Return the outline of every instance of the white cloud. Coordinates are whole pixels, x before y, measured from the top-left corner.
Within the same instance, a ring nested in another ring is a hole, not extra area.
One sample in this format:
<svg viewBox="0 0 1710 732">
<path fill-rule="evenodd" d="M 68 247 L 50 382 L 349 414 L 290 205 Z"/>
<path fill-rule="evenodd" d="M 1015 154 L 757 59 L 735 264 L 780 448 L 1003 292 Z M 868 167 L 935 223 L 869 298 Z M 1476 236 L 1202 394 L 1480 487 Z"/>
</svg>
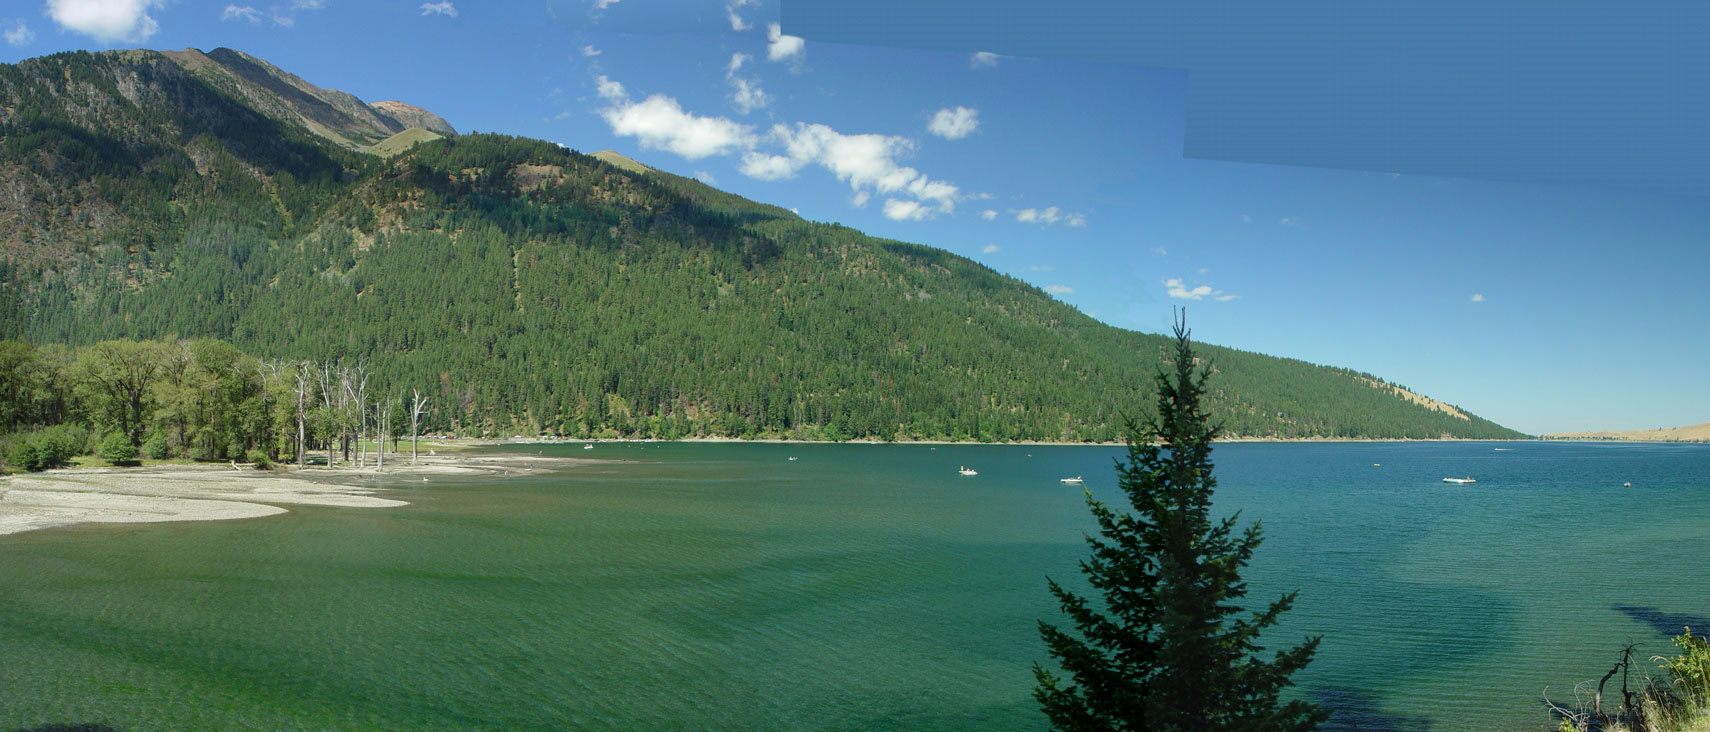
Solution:
<svg viewBox="0 0 1710 732">
<path fill-rule="evenodd" d="M 749 30 L 752 26 L 748 23 L 739 15 L 737 11 L 746 6 L 757 5 L 757 0 L 732 0 L 726 7 L 727 15 L 733 31 L 740 32 Z"/>
<path fill-rule="evenodd" d="M 608 79 L 605 75 L 596 76 L 596 92 L 603 98 L 611 102 L 627 101 L 627 94 L 621 83 Z"/>
<path fill-rule="evenodd" d="M 594 10 L 598 11 L 606 9 L 615 4 L 620 0 L 595 0 L 594 5 Z"/>
<path fill-rule="evenodd" d="M 602 76 L 596 77 L 598 93 L 612 105 L 599 112 L 617 136 L 635 136 L 642 147 L 669 151 L 691 160 L 730 153 L 754 145 L 754 135 L 749 127 L 724 118 L 698 116 L 684 111 L 674 99 L 661 94 L 655 94 L 640 102 L 631 102 L 621 84 Z"/>
<path fill-rule="evenodd" d="M 982 248 L 982 253 L 988 254 L 998 252 L 1002 248 L 995 244 L 989 244 Z"/>
<path fill-rule="evenodd" d="M 1279 225 L 1289 227 L 1294 227 L 1299 225 L 1300 221 L 1298 217 L 1283 217 L 1278 222 Z"/>
<path fill-rule="evenodd" d="M 1211 296 L 1216 301 L 1229 301 L 1237 298 L 1238 296 L 1215 290 L 1208 285 L 1199 285 L 1189 288 L 1180 278 L 1171 278 L 1163 280 L 1169 298 L 1199 301 Z"/>
<path fill-rule="evenodd" d="M 585 45 L 580 48 L 580 54 L 584 57 L 593 57 L 601 55 L 602 51 L 591 45 Z"/>
<path fill-rule="evenodd" d="M 1165 247 L 1159 246 L 1154 246 L 1151 251 L 1156 254 L 1160 256 L 1167 256 L 1168 253 Z"/>
<path fill-rule="evenodd" d="M 933 215 L 933 211 L 918 201 L 893 198 L 887 198 L 883 207 L 883 212 L 886 217 L 898 221 L 927 219 Z"/>
<path fill-rule="evenodd" d="M 871 197 L 871 193 L 867 191 L 859 191 L 852 196 L 850 202 L 852 206 L 859 208 L 865 207 Z"/>
<path fill-rule="evenodd" d="M 980 217 L 984 220 L 990 221 L 996 219 L 998 215 L 997 211 L 988 209 L 981 212 Z"/>
<path fill-rule="evenodd" d="M 993 67 L 997 65 L 1000 56 L 994 53 L 981 51 L 971 55 L 970 62 L 970 68 Z"/>
<path fill-rule="evenodd" d="M 1241 214 L 1241 218 L 1243 222 L 1247 223 L 1251 223 L 1251 217 L 1246 214 Z"/>
<path fill-rule="evenodd" d="M 770 23 L 768 27 L 768 60 L 775 62 L 783 61 L 798 57 L 804 53 L 805 43 L 803 38 L 785 35 L 781 34 L 781 26 L 777 23 Z"/>
<path fill-rule="evenodd" d="M 121 41 L 134 42 L 144 41 L 158 31 L 160 25 L 148 12 L 165 5 L 166 0 L 47 0 L 48 14 L 54 22 L 66 29 L 87 35 L 98 41 L 108 43 Z"/>
<path fill-rule="evenodd" d="M 707 171 L 701 170 L 694 171 L 694 177 L 698 180 L 708 185 L 717 185 L 717 181 L 715 177 Z"/>
<path fill-rule="evenodd" d="M 1084 214 L 1078 213 L 1072 213 L 1067 216 L 1065 220 L 1067 226 L 1079 228 L 1084 228 L 1087 224 Z"/>
<path fill-rule="evenodd" d="M 739 169 L 744 175 L 764 181 L 775 181 L 793 177 L 805 163 L 788 157 L 750 151 L 743 155 Z"/>
<path fill-rule="evenodd" d="M 1061 285 L 1048 285 L 1043 288 L 1046 292 L 1059 295 L 1066 294 L 1072 294 L 1076 291 L 1072 287 Z"/>
<path fill-rule="evenodd" d="M 441 2 L 433 3 L 423 3 L 420 7 L 422 15 L 439 14 L 454 18 L 458 16 L 458 11 L 450 0 L 441 0 Z"/>
<path fill-rule="evenodd" d="M 263 13 L 251 6 L 243 6 L 227 5 L 219 16 L 222 21 L 237 20 L 243 20 L 257 25 L 263 17 Z"/>
<path fill-rule="evenodd" d="M 15 26 L 4 31 L 3 35 L 7 43 L 12 46 L 23 46 L 32 43 L 35 39 L 35 33 L 22 21 L 17 21 Z"/>
<path fill-rule="evenodd" d="M 770 97 L 760 87 L 757 81 L 735 75 L 737 71 L 746 63 L 750 56 L 742 53 L 734 53 L 727 67 L 727 79 L 732 86 L 731 103 L 740 113 L 746 114 L 757 108 L 767 107 L 770 102 Z"/>
<path fill-rule="evenodd" d="M 935 135 L 952 140 L 960 139 L 976 131 L 979 125 L 977 109 L 959 106 L 953 109 L 949 108 L 940 109 L 933 117 L 928 126 L 928 131 Z"/>
<path fill-rule="evenodd" d="M 1476 293 L 1471 296 L 1469 301 L 1473 303 L 1481 303 L 1486 301 L 1485 296 L 1481 293 Z"/>
<path fill-rule="evenodd" d="M 264 12 L 253 6 L 228 5 L 222 10 L 220 20 L 225 21 L 238 20 L 257 24 L 266 18 L 279 26 L 288 28 L 294 27 L 296 14 L 300 11 L 323 9 L 326 5 L 325 0 L 295 0 L 281 5 L 277 3 Z M 421 7 L 424 15 L 436 12 L 445 13 L 455 17 L 457 12 L 449 0 L 439 3 L 424 3 Z M 445 6 L 444 10 L 438 9 L 439 4 Z"/>
<path fill-rule="evenodd" d="M 1033 265 L 1029 267 L 1030 271 L 1054 271 L 1054 266 L 1048 265 Z"/>
<path fill-rule="evenodd" d="M 938 212 L 951 213 L 960 194 L 959 187 L 944 181 L 933 180 L 911 167 L 901 165 L 896 159 L 912 152 L 914 143 L 906 138 L 873 134 L 843 135 L 827 125 L 798 123 L 793 126 L 774 125 L 764 138 L 784 148 L 784 156 L 753 152 L 744 156 L 742 169 L 745 174 L 766 180 L 788 178 L 810 163 L 819 165 L 858 191 L 869 189 L 878 194 L 908 193 L 924 205 L 920 208 L 907 208 L 887 202 L 887 215 L 907 213 L 909 219 L 927 218 Z"/>
<path fill-rule="evenodd" d="M 1016 222 L 1046 225 L 1061 223 L 1073 227 L 1084 227 L 1088 224 L 1085 215 L 1081 213 L 1064 213 L 1059 207 L 1054 206 L 1041 209 L 1031 208 L 1010 211 L 1016 214 Z"/>
</svg>

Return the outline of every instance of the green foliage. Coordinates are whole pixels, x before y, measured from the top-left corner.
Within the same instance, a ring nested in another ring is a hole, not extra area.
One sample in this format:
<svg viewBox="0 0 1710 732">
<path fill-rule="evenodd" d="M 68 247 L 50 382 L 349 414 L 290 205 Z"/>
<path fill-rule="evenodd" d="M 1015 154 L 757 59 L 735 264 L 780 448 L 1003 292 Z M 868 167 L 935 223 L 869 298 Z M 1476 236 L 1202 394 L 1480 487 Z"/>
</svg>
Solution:
<svg viewBox="0 0 1710 732">
<path fill-rule="evenodd" d="M 68 463 L 73 456 L 86 453 L 89 434 L 85 428 L 75 424 L 54 426 L 16 437 L 6 456 L 6 463 L 15 468 L 30 471 L 39 471 L 62 466 Z"/>
<path fill-rule="evenodd" d="M 1293 605 L 1294 592 L 1247 616 L 1238 604 L 1248 590 L 1238 571 L 1249 562 L 1262 537 L 1257 522 L 1236 535 L 1237 514 L 1216 523 L 1209 518 L 1213 488 L 1211 443 L 1218 433 L 1201 406 L 1211 365 L 1199 367 L 1182 321 L 1175 329 L 1174 379 L 1158 371 L 1156 413 L 1128 428 L 1128 463 L 1118 465 L 1119 484 L 1136 513 L 1115 510 L 1086 493 L 1102 538 L 1087 537 L 1093 556 L 1081 564 L 1091 586 L 1103 595 L 1103 609 L 1051 580 L 1048 587 L 1078 631 L 1078 637 L 1042 620 L 1038 626 L 1050 652 L 1073 682 L 1069 684 L 1037 663 L 1035 695 L 1055 730 L 1314 730 L 1329 713 L 1301 700 L 1281 702 L 1280 693 L 1312 658 L 1318 638 L 1278 652 L 1270 661 L 1260 657 L 1259 635 Z"/>
<path fill-rule="evenodd" d="M 166 459 L 172 456 L 163 433 L 156 431 L 148 434 L 140 450 L 142 456 L 151 459 Z"/>
<path fill-rule="evenodd" d="M 246 456 L 246 462 L 252 463 L 257 470 L 268 470 L 272 468 L 273 464 L 271 459 L 266 452 L 258 449 L 251 449 Z"/>
<path fill-rule="evenodd" d="M 135 461 L 137 456 L 137 449 L 124 433 L 115 431 L 110 433 L 100 444 L 96 451 L 96 456 L 114 465 L 129 463 Z"/>
<path fill-rule="evenodd" d="M 1689 627 L 1683 634 L 1674 638 L 1673 642 L 1678 650 L 1678 655 L 1659 658 L 1664 662 L 1662 668 L 1667 671 L 1677 693 L 1699 705 L 1710 705 L 1710 638 L 1694 635 Z"/>
</svg>

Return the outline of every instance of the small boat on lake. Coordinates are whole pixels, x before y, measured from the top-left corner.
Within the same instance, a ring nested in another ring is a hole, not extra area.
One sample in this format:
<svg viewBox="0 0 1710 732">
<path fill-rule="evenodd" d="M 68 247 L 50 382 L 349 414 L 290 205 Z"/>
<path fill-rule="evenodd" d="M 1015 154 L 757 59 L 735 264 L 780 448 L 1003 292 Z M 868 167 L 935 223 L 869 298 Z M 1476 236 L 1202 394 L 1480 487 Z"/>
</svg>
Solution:
<svg viewBox="0 0 1710 732">
<path fill-rule="evenodd" d="M 1085 485 L 1081 476 L 1070 478 L 1064 478 L 1060 479 L 1060 483 L 1068 485 Z"/>
<path fill-rule="evenodd" d="M 588 450 L 594 449 L 594 448 L 593 444 L 589 443 L 585 444 L 583 449 Z"/>
<path fill-rule="evenodd" d="M 1442 478 L 1443 482 L 1454 484 L 1469 484 L 1476 483 L 1476 480 L 1470 477 L 1458 478 Z"/>
<path fill-rule="evenodd" d="M 790 456 L 792 457 L 788 457 L 788 461 L 797 461 L 799 458 L 795 456 Z"/>
<path fill-rule="evenodd" d="M 959 470 L 960 475 L 967 476 L 973 476 L 977 475 L 977 471 L 974 470 L 965 466 L 961 466 Z"/>
</svg>

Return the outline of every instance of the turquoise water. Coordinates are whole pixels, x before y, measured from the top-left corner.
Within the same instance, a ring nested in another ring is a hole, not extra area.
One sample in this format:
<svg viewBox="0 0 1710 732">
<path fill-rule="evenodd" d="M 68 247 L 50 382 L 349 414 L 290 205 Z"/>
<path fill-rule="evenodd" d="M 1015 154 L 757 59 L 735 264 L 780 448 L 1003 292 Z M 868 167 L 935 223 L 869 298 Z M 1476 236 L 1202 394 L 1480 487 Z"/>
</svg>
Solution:
<svg viewBox="0 0 1710 732">
<path fill-rule="evenodd" d="M 1043 577 L 1074 581 L 1090 521 L 1078 490 L 1056 479 L 1083 474 L 1094 494 L 1114 499 L 1110 447 L 657 444 L 546 447 L 549 452 L 604 461 L 566 473 L 499 480 L 394 483 L 404 509 L 293 508 L 287 516 L 236 522 L 71 527 L 0 538 L 0 731 L 79 723 L 119 730 L 567 730 L 999 730 L 1045 727 L 1029 696 L 1031 662 L 1045 660 L 1034 621 L 1055 616 Z M 1233 444 L 1217 447 L 1218 508 L 1263 520 L 1267 537 L 1247 575 L 1259 600 L 1299 588 L 1298 607 L 1266 638 L 1277 647 L 1322 634 L 1318 660 L 1300 678 L 1304 695 L 1338 707 L 1342 729 L 1535 730 L 1549 726 L 1540 697 L 1570 698 L 1572 684 L 1601 676 L 1625 642 L 1643 642 L 1641 657 L 1668 649 L 1660 632 L 1710 614 L 1710 446 L 1519 443 Z M 1471 474 L 1477 485 L 1447 486 L 1440 478 Z"/>
</svg>

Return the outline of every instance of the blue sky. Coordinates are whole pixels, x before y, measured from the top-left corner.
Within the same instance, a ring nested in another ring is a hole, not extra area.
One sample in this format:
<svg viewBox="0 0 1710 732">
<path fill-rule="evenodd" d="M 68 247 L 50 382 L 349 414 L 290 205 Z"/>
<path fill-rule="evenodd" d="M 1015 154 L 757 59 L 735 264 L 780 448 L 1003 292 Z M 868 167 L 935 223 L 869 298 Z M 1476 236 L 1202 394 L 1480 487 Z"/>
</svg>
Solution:
<svg viewBox="0 0 1710 732">
<path fill-rule="evenodd" d="M 232 47 L 263 58 L 320 86 L 342 89 L 369 101 L 397 99 L 438 112 L 461 131 L 501 132 L 552 140 L 585 152 L 608 149 L 742 195 L 882 236 L 939 246 L 1031 283 L 1106 323 L 1152 333 L 1167 329 L 1172 306 L 1187 305 L 1196 336 L 1210 343 L 1367 371 L 1526 432 L 1656 428 L 1710 421 L 1710 386 L 1706 386 L 1710 206 L 1696 198 L 1393 174 L 1182 159 L 1191 70 L 819 43 L 787 35 L 775 0 L 706 3 L 585 0 L 541 4 L 300 0 L 264 3 L 53 0 L 11 3 L 0 14 L 0 59 L 7 62 L 67 49 Z"/>
</svg>

